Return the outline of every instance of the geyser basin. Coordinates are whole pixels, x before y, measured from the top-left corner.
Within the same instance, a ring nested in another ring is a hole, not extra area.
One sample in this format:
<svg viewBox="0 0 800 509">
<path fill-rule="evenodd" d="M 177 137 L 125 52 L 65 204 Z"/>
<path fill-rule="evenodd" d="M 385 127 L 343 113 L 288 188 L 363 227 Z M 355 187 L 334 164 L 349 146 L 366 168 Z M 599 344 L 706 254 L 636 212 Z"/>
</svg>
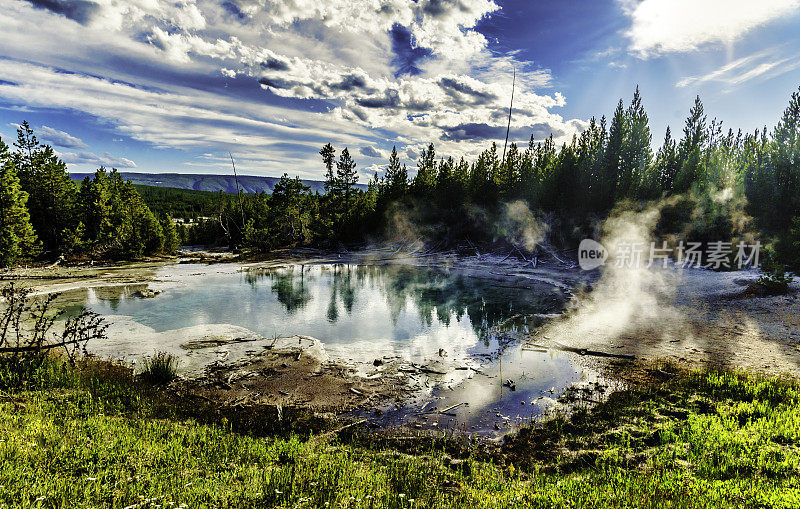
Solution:
<svg viewBox="0 0 800 509">
<path fill-rule="evenodd" d="M 215 338 L 310 336 L 321 341 L 329 358 L 356 367 L 363 375 L 374 370 L 373 360 L 383 358 L 421 364 L 446 359 L 451 371 L 431 379 L 409 374 L 410 384 L 415 390 L 401 414 L 410 415 L 411 406 L 445 407 L 444 403 L 470 403 L 453 410 L 460 424 L 483 428 L 494 425 L 485 419 L 484 410 L 511 417 L 538 415 L 542 410 L 530 402 L 549 402 L 559 391 L 580 378 L 579 371 L 564 354 L 522 351 L 513 336 L 538 321 L 520 318 L 561 312 L 567 296 L 562 288 L 525 278 L 470 277 L 460 271 L 401 265 L 382 266 L 317 264 L 266 269 L 231 265 L 174 265 L 161 268 L 150 287 L 162 291 L 153 298 L 142 298 L 141 286 L 88 290 L 84 306 L 107 317 L 112 324 L 109 340 L 90 345 L 90 351 L 99 355 L 133 361 L 161 350 L 179 355 L 185 373 L 199 375 L 207 363 L 255 348 L 248 341 L 214 349 Z M 512 378 L 516 391 L 501 385 Z M 395 421 L 398 414 L 388 411 L 383 414 Z"/>
</svg>

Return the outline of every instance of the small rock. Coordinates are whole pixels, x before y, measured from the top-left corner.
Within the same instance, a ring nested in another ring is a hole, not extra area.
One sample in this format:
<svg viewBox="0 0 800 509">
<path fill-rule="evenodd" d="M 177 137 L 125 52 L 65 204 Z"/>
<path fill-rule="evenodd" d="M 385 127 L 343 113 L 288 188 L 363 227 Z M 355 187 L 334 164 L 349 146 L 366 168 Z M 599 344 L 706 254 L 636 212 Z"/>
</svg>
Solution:
<svg viewBox="0 0 800 509">
<path fill-rule="evenodd" d="M 376 359 L 373 361 L 373 365 L 376 367 L 378 367 L 384 364 L 383 360 L 381 359 Z"/>
</svg>

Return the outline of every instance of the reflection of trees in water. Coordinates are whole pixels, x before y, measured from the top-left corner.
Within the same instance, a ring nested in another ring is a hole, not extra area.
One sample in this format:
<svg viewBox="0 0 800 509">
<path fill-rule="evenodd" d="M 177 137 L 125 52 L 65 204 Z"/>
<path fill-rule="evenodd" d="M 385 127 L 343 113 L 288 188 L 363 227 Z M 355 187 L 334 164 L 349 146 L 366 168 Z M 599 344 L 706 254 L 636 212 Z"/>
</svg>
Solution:
<svg viewBox="0 0 800 509">
<path fill-rule="evenodd" d="M 406 266 L 367 266 L 335 265 L 319 267 L 323 277 L 313 282 L 327 281 L 329 286 L 329 296 L 326 316 L 329 321 L 336 322 L 340 317 L 340 306 L 349 316 L 352 312 L 359 290 L 378 289 L 387 303 L 392 321 L 396 325 L 408 302 L 413 302 L 423 323 L 432 325 L 435 317 L 441 323 L 449 325 L 453 319 L 461 320 L 466 314 L 479 337 L 489 328 L 518 313 L 524 314 L 553 312 L 561 309 L 565 296 L 548 285 L 533 288 L 513 289 L 491 280 L 467 277 L 458 272 Z M 252 285 L 260 278 L 267 277 L 272 281 L 272 291 L 290 314 L 312 302 L 305 273 L 313 268 L 301 266 L 300 270 L 290 269 L 252 272 L 247 276 Z"/>
<path fill-rule="evenodd" d="M 261 270 L 247 271 L 245 274 L 245 279 L 253 288 L 259 280 L 265 277 L 269 278 L 272 282 L 271 289 L 276 298 L 284 307 L 289 314 L 293 314 L 298 310 L 302 309 L 311 301 L 311 296 L 306 284 L 306 267 L 302 265 L 298 267 L 293 266 L 279 271 L 269 270 Z"/>
</svg>

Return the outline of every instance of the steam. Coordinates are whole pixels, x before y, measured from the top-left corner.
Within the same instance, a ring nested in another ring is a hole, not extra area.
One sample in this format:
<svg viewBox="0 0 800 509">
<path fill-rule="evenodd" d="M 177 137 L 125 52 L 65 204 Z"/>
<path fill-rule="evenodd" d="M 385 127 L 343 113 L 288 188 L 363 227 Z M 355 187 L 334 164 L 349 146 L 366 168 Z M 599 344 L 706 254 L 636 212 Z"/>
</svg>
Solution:
<svg viewBox="0 0 800 509">
<path fill-rule="evenodd" d="M 628 210 L 616 213 L 604 222 L 601 242 L 608 251 L 609 255 L 600 278 L 591 292 L 584 292 L 576 297 L 580 304 L 561 320 L 552 323 L 541 332 L 540 336 L 569 346 L 584 347 L 593 344 L 607 345 L 621 336 L 647 330 L 651 335 L 656 329 L 661 337 L 678 332 L 662 325 L 679 323 L 680 314 L 673 304 L 678 275 L 672 269 L 664 269 L 660 262 L 648 268 L 652 235 L 659 219 L 662 204 L 656 204 L 642 211 Z"/>
<path fill-rule="evenodd" d="M 420 226 L 421 222 L 413 217 L 415 211 L 395 202 L 387 213 L 387 234 L 386 241 L 391 244 L 403 244 L 413 252 L 423 248 L 427 233 Z"/>
<path fill-rule="evenodd" d="M 521 200 L 516 201 L 505 204 L 505 212 L 502 224 L 502 229 L 507 240 L 513 244 L 522 247 L 529 252 L 533 252 L 537 246 L 541 244 L 549 230 L 549 226 L 545 222 L 538 220 L 525 202 Z"/>
</svg>

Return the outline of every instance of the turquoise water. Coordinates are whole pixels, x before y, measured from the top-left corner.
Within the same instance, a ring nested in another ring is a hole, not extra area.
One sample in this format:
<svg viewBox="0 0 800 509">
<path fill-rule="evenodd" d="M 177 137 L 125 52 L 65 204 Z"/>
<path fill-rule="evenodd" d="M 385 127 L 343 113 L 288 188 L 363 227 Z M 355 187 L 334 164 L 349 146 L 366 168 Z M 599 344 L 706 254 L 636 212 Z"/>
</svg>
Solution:
<svg viewBox="0 0 800 509">
<path fill-rule="evenodd" d="M 412 374 L 407 377 L 413 389 L 410 399 L 398 407 L 393 404 L 374 414 L 387 423 L 420 421 L 424 426 L 457 427 L 473 432 L 502 433 L 515 422 L 540 415 L 565 388 L 587 376 L 564 353 L 525 351 L 518 341 L 520 333 L 541 323 L 541 319 L 525 320 L 518 316 L 559 313 L 568 295 L 555 286 L 522 278 L 486 278 L 469 276 L 459 271 L 405 266 L 299 265 L 275 269 L 254 269 L 232 264 L 212 265 L 172 265 L 159 270 L 151 287 L 163 290 L 156 298 L 140 299 L 133 294 L 142 286 L 98 289 L 87 294 L 84 305 L 112 320 L 136 324 L 123 329 L 99 352 L 103 355 L 132 359 L 164 349 L 183 356 L 184 366 L 203 351 L 180 349 L 180 343 L 188 338 L 169 331 L 212 324 L 233 324 L 269 338 L 304 334 L 321 340 L 331 358 L 372 369 L 374 358 L 391 357 L 425 364 L 445 351 L 447 360 L 463 367 L 444 376 L 431 379 Z M 422 408 L 443 408 L 459 403 L 450 416 L 419 416 Z M 138 326 L 155 333 L 136 336 Z M 503 386 L 511 378 L 515 391 Z"/>
<path fill-rule="evenodd" d="M 490 348 L 493 340 L 491 329 L 514 315 L 558 312 L 563 308 L 564 296 L 562 291 L 550 285 L 526 282 L 526 289 L 515 288 L 513 284 L 466 276 L 460 272 L 405 266 L 306 265 L 267 270 L 240 270 L 234 266 L 222 268 L 199 265 L 180 265 L 164 269 L 155 279 L 162 280 L 163 294 L 151 299 L 132 298 L 121 289 L 118 296 L 100 299 L 89 293 L 86 306 L 102 315 L 124 315 L 159 332 L 196 325 L 228 323 L 247 328 L 265 337 L 286 336 L 296 334 L 311 336 L 323 341 L 328 349 L 340 349 L 359 358 L 358 353 L 396 353 L 419 357 L 444 348 L 454 355 L 465 355 Z"/>
</svg>

